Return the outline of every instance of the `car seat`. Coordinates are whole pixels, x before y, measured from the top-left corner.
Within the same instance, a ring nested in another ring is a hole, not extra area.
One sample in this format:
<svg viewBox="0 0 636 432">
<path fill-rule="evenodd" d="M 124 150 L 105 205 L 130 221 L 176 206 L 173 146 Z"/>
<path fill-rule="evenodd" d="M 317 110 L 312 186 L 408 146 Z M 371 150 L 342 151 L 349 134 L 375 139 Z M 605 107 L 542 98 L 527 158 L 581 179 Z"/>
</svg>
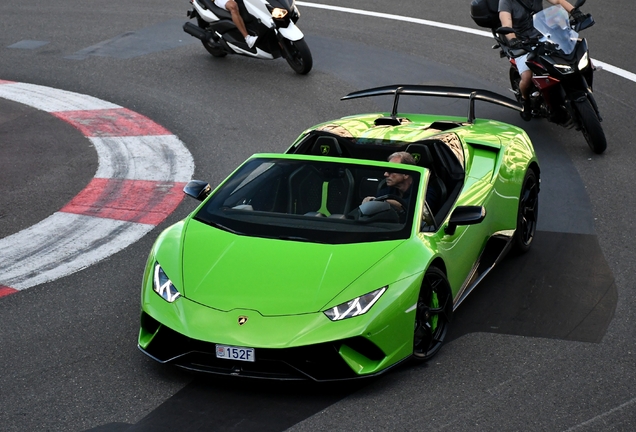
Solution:
<svg viewBox="0 0 636 432">
<path fill-rule="evenodd" d="M 335 217 L 349 213 L 352 208 L 354 193 L 354 178 L 349 169 L 333 165 L 325 166 L 307 164 L 299 168 L 290 175 L 289 180 L 290 197 L 288 207 L 288 213 L 307 215 L 321 215 Z"/>
<path fill-rule="evenodd" d="M 312 155 L 324 156 L 341 157 L 342 155 L 342 150 L 336 138 L 328 136 L 319 136 L 316 140 L 312 147 L 311 152 Z"/>
<path fill-rule="evenodd" d="M 439 175 L 433 158 L 430 150 L 426 145 L 414 143 L 407 146 L 406 151 L 412 155 L 416 161 L 416 165 L 428 169 L 430 173 L 426 198 L 429 207 L 434 215 L 438 211 L 448 196 L 446 185 Z"/>
</svg>

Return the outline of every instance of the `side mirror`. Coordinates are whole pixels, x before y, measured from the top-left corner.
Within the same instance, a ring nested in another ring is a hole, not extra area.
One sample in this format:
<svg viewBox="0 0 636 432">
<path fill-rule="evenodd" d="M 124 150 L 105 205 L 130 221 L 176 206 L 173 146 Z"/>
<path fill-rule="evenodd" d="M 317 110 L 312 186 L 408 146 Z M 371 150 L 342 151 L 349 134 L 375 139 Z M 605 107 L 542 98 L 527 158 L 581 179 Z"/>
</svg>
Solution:
<svg viewBox="0 0 636 432">
<path fill-rule="evenodd" d="M 471 225 L 481 223 L 484 219 L 486 215 L 486 209 L 482 206 L 460 206 L 455 209 L 451 215 L 448 225 L 445 228 L 445 234 L 452 235 L 455 233 L 457 226 L 464 225 Z"/>
<path fill-rule="evenodd" d="M 196 180 L 192 180 L 184 187 L 183 192 L 187 195 L 194 198 L 199 201 L 202 201 L 210 195 L 211 189 L 209 183 L 202 181 Z"/>
</svg>

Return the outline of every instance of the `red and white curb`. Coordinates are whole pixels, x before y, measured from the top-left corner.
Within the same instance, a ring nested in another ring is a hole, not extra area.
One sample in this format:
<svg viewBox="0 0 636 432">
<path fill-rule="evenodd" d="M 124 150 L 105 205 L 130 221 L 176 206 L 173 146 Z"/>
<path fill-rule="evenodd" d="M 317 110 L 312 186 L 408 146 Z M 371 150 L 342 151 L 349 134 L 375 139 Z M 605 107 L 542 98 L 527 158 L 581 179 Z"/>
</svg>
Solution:
<svg viewBox="0 0 636 432">
<path fill-rule="evenodd" d="M 42 86 L 0 80 L 0 97 L 21 103 L 50 113 L 80 130 L 96 148 L 98 155 L 98 168 L 94 178 L 81 192 L 61 209 L 36 225 L 0 240 L 0 297 L 37 285 L 55 280 L 90 266 L 121 250 L 140 239 L 174 211 L 183 198 L 182 188 L 193 177 L 194 161 L 183 143 L 167 130 L 144 116 L 117 105 L 90 96 Z"/>
</svg>

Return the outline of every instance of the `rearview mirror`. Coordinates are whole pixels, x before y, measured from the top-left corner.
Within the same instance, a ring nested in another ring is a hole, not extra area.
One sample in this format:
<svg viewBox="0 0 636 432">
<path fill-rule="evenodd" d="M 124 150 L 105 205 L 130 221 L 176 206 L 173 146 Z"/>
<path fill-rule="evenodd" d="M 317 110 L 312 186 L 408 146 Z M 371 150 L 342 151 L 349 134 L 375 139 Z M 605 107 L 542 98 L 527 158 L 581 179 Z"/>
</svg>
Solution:
<svg viewBox="0 0 636 432">
<path fill-rule="evenodd" d="M 202 201 L 210 195 L 211 189 L 209 183 L 202 181 L 196 180 L 192 180 L 184 187 L 183 192 L 187 195 L 196 199 L 199 201 Z"/>
</svg>

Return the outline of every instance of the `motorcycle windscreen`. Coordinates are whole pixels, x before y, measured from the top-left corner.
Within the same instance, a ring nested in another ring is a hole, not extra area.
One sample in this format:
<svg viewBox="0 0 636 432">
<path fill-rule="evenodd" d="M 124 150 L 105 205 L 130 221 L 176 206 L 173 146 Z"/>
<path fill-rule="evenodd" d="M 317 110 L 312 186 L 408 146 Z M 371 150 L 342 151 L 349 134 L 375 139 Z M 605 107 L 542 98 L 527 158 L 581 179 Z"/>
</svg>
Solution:
<svg viewBox="0 0 636 432">
<path fill-rule="evenodd" d="M 578 33 L 572 30 L 569 24 L 569 19 L 567 11 L 561 6 L 553 6 L 543 10 L 533 16 L 534 27 L 544 36 L 544 39 L 554 44 L 567 55 L 573 52 L 578 37 Z"/>
</svg>

